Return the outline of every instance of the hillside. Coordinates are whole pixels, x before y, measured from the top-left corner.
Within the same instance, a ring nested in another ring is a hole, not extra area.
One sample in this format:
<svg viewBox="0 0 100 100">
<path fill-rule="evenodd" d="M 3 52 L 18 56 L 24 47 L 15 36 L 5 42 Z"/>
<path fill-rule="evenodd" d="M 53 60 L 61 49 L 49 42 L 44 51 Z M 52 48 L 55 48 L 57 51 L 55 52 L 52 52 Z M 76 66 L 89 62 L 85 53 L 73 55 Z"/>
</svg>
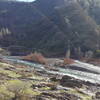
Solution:
<svg viewBox="0 0 100 100">
<path fill-rule="evenodd" d="M 100 0 L 36 0 L 33 2 L 19 2 L 15 0 L 0 0 L 0 100 L 100 100 L 100 15 L 99 17 L 100 9 Z"/>
<path fill-rule="evenodd" d="M 87 9 L 85 9 L 81 2 L 70 2 L 63 0 L 38 0 L 36 1 L 31 3 L 15 2 L 0 2 L 0 44 L 2 47 L 6 47 L 19 46 L 25 47 L 29 49 L 29 51 L 33 51 L 36 50 L 41 52 L 48 56 L 63 55 L 64 55 L 67 49 L 69 44 L 70 46 L 72 54 L 73 55 L 75 55 L 75 49 L 81 48 L 82 52 L 84 53 L 89 50 L 93 50 L 93 51 L 99 48 L 99 42 L 100 44 L 99 35 L 99 25 L 97 25 L 97 20 L 99 20 L 98 16 L 91 11 Z M 95 19 L 93 15 L 97 17 Z"/>
<path fill-rule="evenodd" d="M 44 65 L 37 64 L 32 62 L 24 61 L 21 60 L 17 58 L 11 58 L 5 57 L 6 60 L 0 58 L 0 99 L 3 100 L 92 100 L 93 97 L 93 100 L 100 99 L 99 95 L 100 95 L 99 91 L 100 85 L 97 86 L 97 83 L 94 83 L 88 82 L 93 79 L 93 76 L 91 76 L 90 80 L 86 81 L 82 80 L 84 79 L 89 78 L 87 77 L 81 77 L 81 80 L 66 75 L 60 74 L 58 67 L 51 67 L 51 69 L 45 68 Z M 94 71 L 90 73 L 90 72 L 87 74 L 95 75 L 95 77 L 99 76 L 100 74 L 100 70 L 98 70 L 99 74 L 94 74 Z M 75 75 L 79 74 L 72 73 L 71 74 Z M 97 81 L 98 82 L 100 82 L 99 77 Z M 71 69 L 66 69 L 65 67 L 65 70 L 69 70 Z M 76 72 L 78 71 L 72 70 L 72 71 Z M 85 70 L 85 74 L 86 72 L 88 70 Z M 58 70 L 58 73 L 55 71 Z M 82 73 L 84 73 L 84 69 L 83 71 Z M 81 64 L 80 68 L 82 66 Z M 94 91 L 92 89 L 93 87 Z M 81 72 L 81 70 L 79 71 Z M 80 74 L 79 76 L 81 76 Z"/>
<path fill-rule="evenodd" d="M 100 98 L 100 91 L 99 93 L 100 86 L 100 77 L 99 79 L 100 73 L 100 68 L 99 66 L 95 66 L 91 64 L 81 62 L 81 61 L 76 60 L 72 60 L 72 62 L 68 63 L 68 59 L 66 63 L 67 64 L 65 64 L 63 59 L 56 58 L 52 58 L 46 59 L 49 65 L 48 66 L 46 65 L 33 62 L 29 62 L 28 60 L 22 60 L 21 57 L 5 56 L 0 56 L 0 100 L 99 100 Z M 63 66 L 60 65 L 63 64 Z M 44 58 L 39 58 L 42 59 Z"/>
</svg>

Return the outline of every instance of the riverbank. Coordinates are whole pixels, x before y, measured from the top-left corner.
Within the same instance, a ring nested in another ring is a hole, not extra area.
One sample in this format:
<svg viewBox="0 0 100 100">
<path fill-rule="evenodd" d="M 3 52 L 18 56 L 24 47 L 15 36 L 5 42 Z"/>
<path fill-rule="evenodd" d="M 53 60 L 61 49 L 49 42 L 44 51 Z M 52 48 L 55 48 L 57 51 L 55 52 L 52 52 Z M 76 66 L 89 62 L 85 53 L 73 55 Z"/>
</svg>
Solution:
<svg viewBox="0 0 100 100">
<path fill-rule="evenodd" d="M 40 64 L 36 64 L 32 62 L 24 61 L 14 57 L 4 57 L 0 63 L 0 99 L 3 100 L 44 100 L 95 100 L 98 98 L 100 99 L 99 97 L 100 87 L 98 78 L 96 82 L 92 81 L 94 82 L 90 81 L 96 79 L 96 78 L 95 74 L 91 74 L 87 72 L 87 74 L 83 72 L 82 72 L 77 73 L 77 71 L 68 69 L 66 68 L 62 70 L 60 66 L 51 66 L 51 68 L 45 68 L 45 66 Z M 51 60 L 59 62 L 58 61 L 58 59 L 54 60 L 53 59 Z M 94 75 L 95 76 L 92 76 L 90 75 Z M 95 69 L 90 69 L 93 70 Z M 92 77 L 93 79 L 90 78 Z M 90 79 L 87 79 L 88 78 Z"/>
</svg>

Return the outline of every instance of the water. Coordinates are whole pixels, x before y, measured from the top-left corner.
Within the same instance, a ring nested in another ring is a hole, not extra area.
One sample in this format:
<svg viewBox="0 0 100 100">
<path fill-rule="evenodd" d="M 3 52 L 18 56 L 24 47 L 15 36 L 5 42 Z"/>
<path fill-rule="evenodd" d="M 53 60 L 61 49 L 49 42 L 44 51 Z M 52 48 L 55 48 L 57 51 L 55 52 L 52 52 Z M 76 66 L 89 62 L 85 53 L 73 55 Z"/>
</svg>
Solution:
<svg viewBox="0 0 100 100">
<path fill-rule="evenodd" d="M 92 83 L 98 83 L 99 85 L 100 81 L 100 67 L 99 66 L 95 66 L 91 64 L 84 63 L 76 60 L 74 64 L 73 64 L 70 66 L 80 67 L 81 70 L 81 68 L 88 69 L 90 71 L 97 72 L 98 74 L 87 72 L 80 70 L 75 70 L 66 68 L 62 68 L 58 67 L 57 70 L 59 71 L 51 71 L 47 69 L 45 69 L 45 67 L 43 65 L 34 63 L 32 62 L 24 61 L 19 59 L 15 57 L 3 57 L 3 59 L 10 61 L 12 61 L 14 63 L 21 64 L 33 67 L 38 70 L 45 71 L 48 73 L 55 74 L 63 75 L 67 75 L 75 78 L 78 79 L 91 82 Z"/>
<path fill-rule="evenodd" d="M 80 67 L 81 65 L 81 68 L 84 68 L 88 70 L 96 72 L 100 74 L 100 66 L 95 66 L 91 64 L 81 62 L 76 60 L 75 62 L 77 62 L 73 65 L 76 66 Z"/>
<path fill-rule="evenodd" d="M 21 60 L 17 58 L 13 57 L 5 57 L 4 55 L 3 59 L 8 61 L 12 61 L 13 63 L 27 65 L 25 66 L 29 66 L 39 69 L 45 69 L 43 65 L 34 63 L 32 62 Z"/>
</svg>

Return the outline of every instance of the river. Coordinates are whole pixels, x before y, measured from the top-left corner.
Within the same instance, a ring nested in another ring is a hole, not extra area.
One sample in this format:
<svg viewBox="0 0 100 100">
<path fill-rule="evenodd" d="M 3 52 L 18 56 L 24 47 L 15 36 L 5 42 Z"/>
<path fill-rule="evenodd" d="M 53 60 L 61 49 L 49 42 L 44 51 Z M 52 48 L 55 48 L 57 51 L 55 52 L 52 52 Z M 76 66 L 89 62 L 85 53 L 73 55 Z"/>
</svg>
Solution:
<svg viewBox="0 0 100 100">
<path fill-rule="evenodd" d="M 3 56 L 3 59 L 6 60 L 10 61 L 14 63 L 21 64 L 28 66 L 33 67 L 37 70 L 46 71 L 47 73 L 56 74 L 63 75 L 67 75 L 75 78 L 78 79 L 91 82 L 92 83 L 96 83 L 100 84 L 100 68 L 99 66 L 95 66 L 91 64 L 85 63 L 75 60 L 75 63 L 70 66 L 74 67 L 72 69 L 70 68 L 63 68 L 59 67 L 55 68 L 58 70 L 56 71 L 51 71 L 44 67 L 45 66 L 41 64 L 37 64 L 32 62 L 21 60 L 20 58 L 16 57 Z"/>
</svg>

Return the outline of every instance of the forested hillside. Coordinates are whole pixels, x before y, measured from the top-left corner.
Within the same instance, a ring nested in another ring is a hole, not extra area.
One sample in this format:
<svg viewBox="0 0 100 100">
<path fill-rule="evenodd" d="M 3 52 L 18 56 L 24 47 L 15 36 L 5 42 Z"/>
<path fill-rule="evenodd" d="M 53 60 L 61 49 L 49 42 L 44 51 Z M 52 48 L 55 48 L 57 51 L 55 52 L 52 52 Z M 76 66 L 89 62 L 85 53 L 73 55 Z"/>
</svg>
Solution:
<svg viewBox="0 0 100 100">
<path fill-rule="evenodd" d="M 31 3 L 19 2 L 5 2 L 1 1 L 0 4 L 0 45 L 3 47 L 7 47 L 9 48 L 13 46 L 20 46 L 25 47 L 31 51 L 35 51 L 35 50 L 43 53 L 46 55 L 54 55 L 52 56 L 59 55 L 64 55 L 67 49 L 70 48 L 72 55 L 76 55 L 76 51 L 79 49 L 84 53 L 89 50 L 95 51 L 95 50 L 99 49 L 100 37 L 100 30 L 99 26 L 100 22 L 99 16 L 100 8 L 98 1 L 90 0 L 35 0 L 37 1 Z"/>
</svg>

